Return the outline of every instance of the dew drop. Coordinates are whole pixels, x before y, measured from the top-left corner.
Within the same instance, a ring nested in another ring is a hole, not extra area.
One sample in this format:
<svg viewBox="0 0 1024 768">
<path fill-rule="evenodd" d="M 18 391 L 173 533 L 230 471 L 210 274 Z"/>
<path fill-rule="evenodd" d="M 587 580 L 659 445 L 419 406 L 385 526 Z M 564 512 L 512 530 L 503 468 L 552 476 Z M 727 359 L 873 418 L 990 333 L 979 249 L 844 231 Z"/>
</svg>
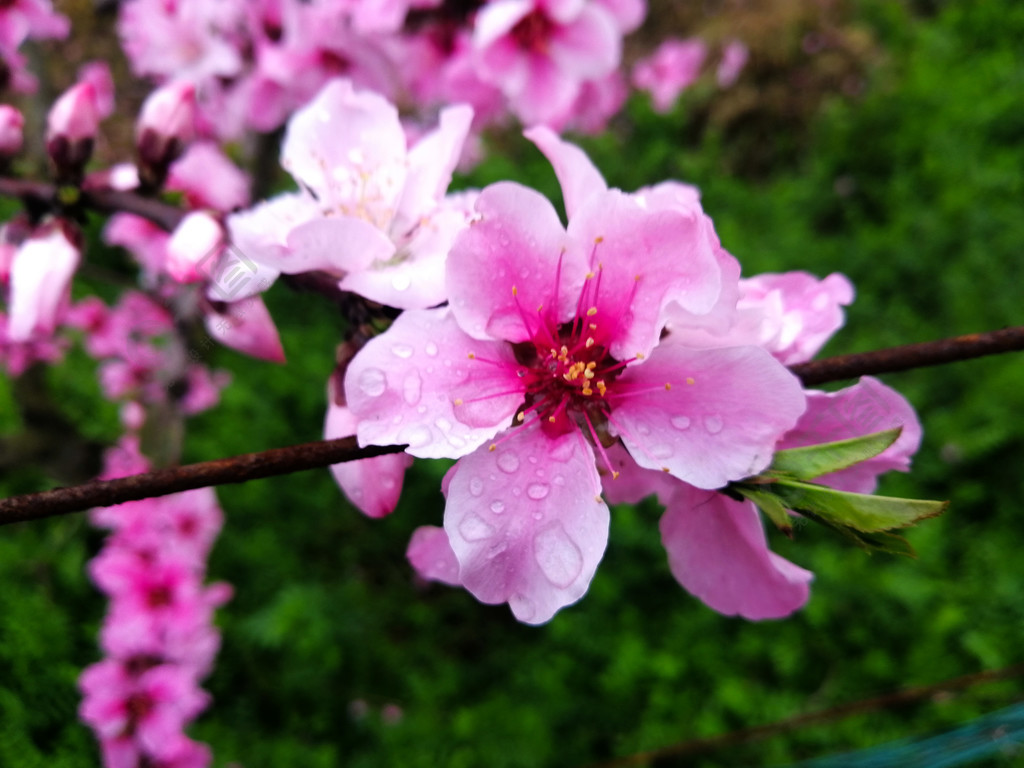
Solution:
<svg viewBox="0 0 1024 768">
<path fill-rule="evenodd" d="M 476 513 L 470 513 L 461 521 L 458 527 L 459 532 L 466 541 L 479 541 L 487 538 L 494 534 L 495 529 Z"/>
<path fill-rule="evenodd" d="M 675 416 L 671 418 L 670 422 L 673 427 L 681 431 L 687 430 L 691 424 L 691 420 L 688 416 Z"/>
<path fill-rule="evenodd" d="M 505 473 L 511 474 L 517 471 L 520 465 L 520 462 L 517 456 L 513 453 L 509 451 L 505 451 L 498 457 L 497 462 L 498 467 Z"/>
<path fill-rule="evenodd" d="M 382 370 L 375 368 L 368 368 L 359 375 L 358 381 L 358 385 L 361 391 L 366 395 L 370 397 L 378 397 L 383 394 L 386 389 L 386 375 Z"/>
<path fill-rule="evenodd" d="M 425 414 L 427 410 L 426 406 L 421 405 L 417 407 L 417 413 L 421 415 Z"/>
<path fill-rule="evenodd" d="M 636 428 L 638 433 L 641 435 L 649 435 L 651 432 L 650 427 L 644 422 L 638 423 Z"/>
<path fill-rule="evenodd" d="M 434 357 L 438 354 L 438 349 L 437 345 L 433 342 L 428 342 L 425 347 L 425 352 L 427 356 Z"/>
<path fill-rule="evenodd" d="M 436 419 L 434 423 L 437 428 L 443 432 L 449 432 L 452 428 L 452 424 L 448 419 L 441 417 Z"/>
<path fill-rule="evenodd" d="M 551 487 L 544 483 L 533 483 L 527 487 L 527 494 L 529 498 L 536 500 L 542 500 L 548 496 Z"/>
<path fill-rule="evenodd" d="M 711 415 L 713 416 L 707 416 L 703 419 L 706 430 L 711 434 L 717 434 L 722 431 L 724 424 L 720 416 Z"/>
<path fill-rule="evenodd" d="M 469 490 L 472 495 L 477 497 L 482 494 L 484 485 L 482 480 L 478 477 L 473 477 L 469 483 Z"/>
<path fill-rule="evenodd" d="M 666 443 L 660 443 L 654 445 L 649 448 L 649 452 L 654 458 L 661 459 L 666 459 L 672 457 L 674 454 L 674 450 L 672 446 Z"/>
<path fill-rule="evenodd" d="M 426 426 L 418 425 L 412 425 L 401 430 L 398 435 L 399 442 L 408 444 L 412 448 L 419 448 L 431 442 L 432 438 L 432 433 Z"/>
<path fill-rule="evenodd" d="M 544 516 L 544 513 L 540 511 L 536 511 L 532 513 L 533 520 L 534 519 L 538 521 L 542 520 Z"/>
<path fill-rule="evenodd" d="M 406 344 L 397 344 L 392 347 L 392 352 L 395 356 L 403 359 L 407 359 L 411 357 L 414 351 L 412 347 Z"/>
<path fill-rule="evenodd" d="M 490 508 L 491 512 L 495 514 L 502 514 L 505 510 L 505 505 L 502 501 L 498 500 L 491 501 Z"/>
<path fill-rule="evenodd" d="M 397 291 L 403 291 L 408 290 L 411 285 L 411 278 L 406 274 L 397 274 L 392 279 L 392 287 Z"/>
<path fill-rule="evenodd" d="M 421 389 L 422 381 L 419 375 L 416 371 L 410 371 L 403 380 L 403 397 L 407 405 L 412 406 L 416 405 L 421 400 Z"/>
<path fill-rule="evenodd" d="M 557 524 L 538 533 L 534 538 L 534 554 L 536 562 L 545 576 L 552 585 L 561 588 L 569 587 L 583 571 L 583 556 L 581 550 L 569 536 L 561 524 Z"/>
<path fill-rule="evenodd" d="M 565 477 L 560 474 L 556 474 L 552 479 L 554 484 L 560 486 L 564 486 L 566 482 Z"/>
</svg>

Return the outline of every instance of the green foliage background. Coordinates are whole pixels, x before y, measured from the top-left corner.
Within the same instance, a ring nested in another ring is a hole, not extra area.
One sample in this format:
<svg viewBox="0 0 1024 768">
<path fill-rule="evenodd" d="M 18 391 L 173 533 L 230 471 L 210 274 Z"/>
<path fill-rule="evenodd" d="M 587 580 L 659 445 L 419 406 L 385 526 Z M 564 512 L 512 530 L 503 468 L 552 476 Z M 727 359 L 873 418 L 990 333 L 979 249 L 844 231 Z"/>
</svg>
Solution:
<svg viewBox="0 0 1024 768">
<path fill-rule="evenodd" d="M 214 747 L 217 766 L 486 766 L 497 768 L 586 764 L 771 721 L 891 691 L 1019 662 L 1024 628 L 1019 501 L 1024 467 L 1024 375 L 1017 355 L 888 376 L 917 407 L 926 430 L 912 474 L 885 479 L 884 493 L 952 500 L 951 512 L 910 532 L 919 561 L 867 555 L 808 525 L 791 542 L 773 535 L 774 549 L 817 574 L 809 607 L 786 621 L 753 623 L 718 616 L 682 591 L 671 578 L 658 538 L 656 505 L 614 509 L 609 549 L 586 598 L 539 629 L 516 624 L 506 607 L 481 606 L 463 591 L 416 583 L 403 555 L 414 527 L 441 520 L 440 464 L 425 463 L 410 475 L 400 508 L 388 520 L 370 521 L 347 507 L 325 470 L 224 488 L 218 492 L 228 521 L 210 564 L 211 578 L 233 583 L 237 595 L 219 614 L 224 649 L 207 685 L 216 702 L 191 732 Z M 1014 2 L 922 4 L 920 8 L 878 0 L 855 4 L 855 18 L 882 47 L 861 97 L 826 101 L 799 153 L 754 178 L 736 173 L 744 141 L 711 126 L 694 132 L 691 117 L 709 96 L 698 88 L 669 117 L 654 116 L 639 98 L 615 132 L 583 143 L 610 183 L 628 190 L 671 177 L 697 183 L 725 246 L 740 258 L 746 274 L 797 269 L 847 273 L 859 291 L 846 326 L 825 351 L 837 354 L 1020 323 L 1024 273 L 1024 6 Z M 78 671 L 98 657 L 94 638 L 105 607 L 82 573 L 102 537 L 77 516 L 0 529 L 0 767 L 81 768 L 99 764 L 92 736 L 76 719 Z M 222 350 L 214 361 L 234 374 L 221 406 L 189 423 L 186 462 L 319 438 L 324 410 L 324 389 L 341 329 L 330 308 L 278 288 L 268 296 L 290 363 L 278 369 Z M 952 726 L 1022 697 L 1020 682 L 1005 682 L 894 713 L 863 715 L 684 763 L 702 766 L 770 766 Z M 48 382 L 83 434 L 108 441 L 117 435 L 115 411 L 99 401 L 91 361 L 77 353 Z M 533 146 L 514 136 L 466 184 L 514 178 L 558 195 L 553 176 Z M 0 479 L 0 495 L 36 490 L 48 481 L 43 473 L 20 471 Z M 0 429 L 7 435 L 20 430 L 10 381 L 0 378 Z M 1010 755 L 990 765 L 1020 764 Z"/>
</svg>

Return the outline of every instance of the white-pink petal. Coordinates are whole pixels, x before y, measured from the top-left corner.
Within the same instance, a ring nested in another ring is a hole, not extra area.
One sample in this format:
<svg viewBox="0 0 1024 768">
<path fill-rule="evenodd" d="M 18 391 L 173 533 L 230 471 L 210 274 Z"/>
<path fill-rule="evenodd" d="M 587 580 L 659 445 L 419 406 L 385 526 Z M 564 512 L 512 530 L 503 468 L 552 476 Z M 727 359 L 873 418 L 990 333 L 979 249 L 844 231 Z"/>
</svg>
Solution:
<svg viewBox="0 0 1024 768">
<path fill-rule="evenodd" d="M 56 327 L 60 313 L 68 303 L 72 278 L 80 260 L 80 252 L 67 238 L 60 226 L 55 226 L 45 236 L 31 237 L 20 246 L 14 256 L 10 269 L 9 313 L 7 335 L 13 342 L 25 342 L 35 335 L 50 335 Z"/>
<path fill-rule="evenodd" d="M 421 526 L 414 531 L 406 552 L 407 558 L 420 577 L 428 580 L 437 581 L 453 586 L 459 586 L 459 564 L 449 541 L 448 535 L 443 528 L 432 526 Z"/>
<path fill-rule="evenodd" d="M 560 184 L 567 216 L 571 219 L 582 204 L 590 196 L 607 190 L 607 185 L 599 170 L 594 166 L 585 152 L 575 145 L 561 140 L 557 134 L 546 126 L 538 126 L 524 131 L 524 135 L 538 147 L 552 165 Z"/>
<path fill-rule="evenodd" d="M 265 305 L 259 296 L 252 296 L 225 305 L 220 311 L 207 313 L 204 317 L 204 323 L 209 334 L 222 344 L 245 354 L 261 359 L 279 363 L 285 363 L 285 357 L 277 329 Z"/>
<path fill-rule="evenodd" d="M 460 460 L 449 485 L 444 526 L 460 566 L 459 581 L 482 602 L 492 604 L 508 602 L 516 618 L 531 625 L 546 622 L 561 608 L 577 601 L 586 591 L 606 548 L 610 513 L 599 495 L 600 487 L 592 449 L 575 430 L 551 439 L 539 428 L 526 427 L 507 431 L 494 451 L 482 448 Z"/>
</svg>

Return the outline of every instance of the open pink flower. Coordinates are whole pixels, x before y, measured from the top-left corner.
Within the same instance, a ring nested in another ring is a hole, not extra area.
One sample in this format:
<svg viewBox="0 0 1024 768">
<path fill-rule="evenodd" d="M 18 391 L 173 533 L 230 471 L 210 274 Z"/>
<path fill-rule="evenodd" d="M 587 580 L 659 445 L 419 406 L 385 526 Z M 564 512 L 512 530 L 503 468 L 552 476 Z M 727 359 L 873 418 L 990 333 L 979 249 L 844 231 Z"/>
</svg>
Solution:
<svg viewBox="0 0 1024 768">
<path fill-rule="evenodd" d="M 444 197 L 472 119 L 471 109 L 462 105 L 442 110 L 438 127 L 409 148 L 396 109 L 378 94 L 355 91 L 348 80 L 336 80 L 326 86 L 317 98 L 291 118 L 282 152 L 282 162 L 304 191 L 287 194 L 228 219 L 233 244 L 258 266 L 261 278 L 320 269 L 338 275 L 340 287 L 382 303 L 401 308 L 433 306 L 445 300 L 443 263 L 453 238 L 467 223 L 473 197 Z M 253 291 L 242 291 L 234 298 L 241 298 Z"/>
<path fill-rule="evenodd" d="M 637 464 L 707 490 L 764 470 L 777 442 L 805 409 L 798 381 L 765 351 L 755 347 L 697 350 L 660 340 L 672 306 L 697 314 L 714 311 L 723 292 L 723 268 L 707 219 L 697 206 L 651 205 L 643 197 L 606 189 L 585 155 L 555 154 L 570 219 L 566 230 L 549 202 L 535 191 L 507 182 L 484 189 L 476 203 L 477 220 L 457 238 L 447 263 L 448 308 L 407 311 L 356 356 L 346 375 L 346 395 L 361 444 L 406 444 L 413 456 L 459 458 L 448 482 L 445 530 L 459 566 L 459 581 L 484 603 L 508 602 L 519 620 L 539 624 L 584 594 L 607 543 L 608 514 L 597 466 L 616 474 L 605 446 L 622 443 Z"/>
<path fill-rule="evenodd" d="M 655 110 L 662 113 L 667 112 L 673 107 L 680 94 L 697 80 L 707 54 L 707 45 L 699 39 L 682 40 L 672 38 L 663 41 L 651 55 L 637 62 L 633 69 L 632 78 L 635 87 L 650 92 Z"/>
</svg>

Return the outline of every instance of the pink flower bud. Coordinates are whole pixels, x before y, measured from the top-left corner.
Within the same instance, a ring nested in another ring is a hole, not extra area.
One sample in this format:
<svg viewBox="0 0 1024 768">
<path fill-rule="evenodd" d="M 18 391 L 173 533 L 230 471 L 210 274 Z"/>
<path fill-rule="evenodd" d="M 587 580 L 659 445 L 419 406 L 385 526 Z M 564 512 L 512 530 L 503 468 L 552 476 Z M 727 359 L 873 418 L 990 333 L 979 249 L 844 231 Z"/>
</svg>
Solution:
<svg viewBox="0 0 1024 768">
<path fill-rule="evenodd" d="M 80 260 L 80 248 L 72 243 L 63 227 L 58 224 L 22 243 L 14 257 L 10 272 L 10 291 L 8 336 L 15 341 L 26 341 L 34 336 L 52 334 L 60 315 L 68 302 L 71 280 Z"/>
<path fill-rule="evenodd" d="M 151 94 L 143 105 L 136 128 L 136 142 L 143 178 L 155 186 L 161 183 L 166 176 L 168 166 L 180 156 L 184 148 L 194 138 L 196 110 L 195 105 L 195 87 L 190 81 L 178 81 L 161 88 Z"/>
<path fill-rule="evenodd" d="M 0 157 L 8 158 L 17 154 L 21 149 L 23 141 L 23 116 L 19 110 L 9 105 L 0 105 Z"/>
<path fill-rule="evenodd" d="M 95 86 L 90 82 L 80 82 L 67 91 L 54 103 L 47 118 L 46 146 L 60 181 L 77 183 L 80 179 L 82 170 L 91 155 L 100 117 Z"/>
</svg>

